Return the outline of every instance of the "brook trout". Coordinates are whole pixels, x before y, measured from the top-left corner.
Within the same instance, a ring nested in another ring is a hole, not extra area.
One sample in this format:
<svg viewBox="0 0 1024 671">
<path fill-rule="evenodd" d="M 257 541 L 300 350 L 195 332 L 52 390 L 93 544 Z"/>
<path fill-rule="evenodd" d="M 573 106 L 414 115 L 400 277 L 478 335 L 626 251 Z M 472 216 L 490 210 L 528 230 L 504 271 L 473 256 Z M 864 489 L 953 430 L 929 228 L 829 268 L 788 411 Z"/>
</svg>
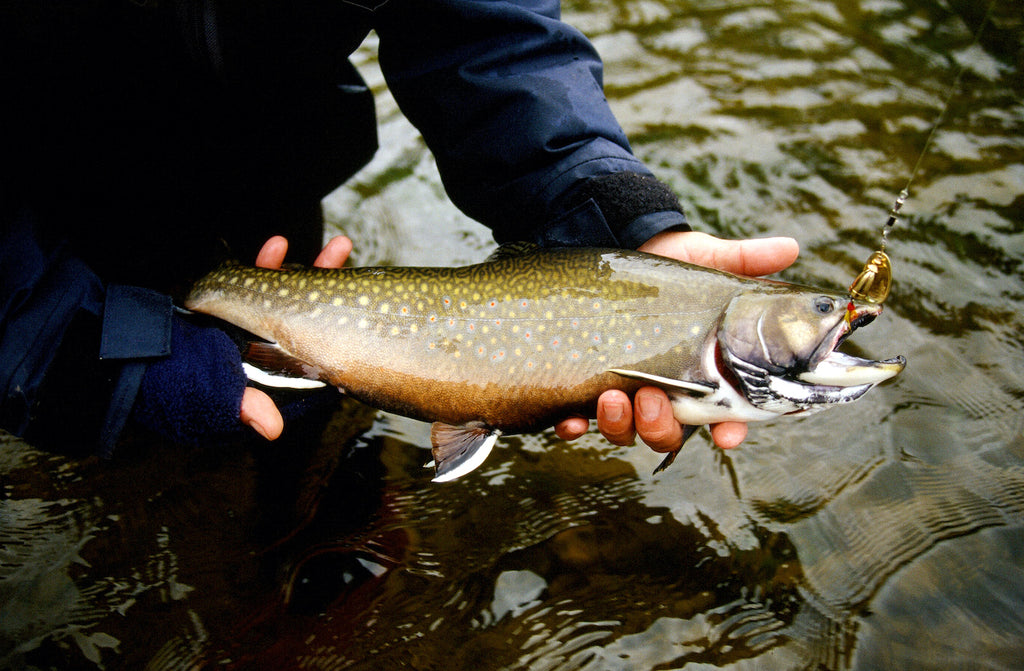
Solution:
<svg viewBox="0 0 1024 671">
<path fill-rule="evenodd" d="M 250 349 L 250 359 L 286 374 L 321 380 L 379 409 L 434 423 L 432 437 L 436 481 L 454 480 L 482 463 L 500 434 L 541 430 L 573 414 L 594 417 L 597 397 L 606 389 L 621 389 L 629 393 L 648 383 L 665 389 L 687 437 L 700 425 L 728 420 L 755 421 L 807 413 L 855 400 L 878 383 L 899 373 L 906 363 L 901 356 L 884 361 L 863 360 L 834 351 L 849 334 L 881 313 L 881 305 L 855 304 L 845 297 L 787 283 L 742 277 L 639 252 L 615 249 L 547 248 L 518 244 L 501 248 L 484 263 L 456 268 L 381 267 L 271 270 L 227 264 L 196 283 L 186 301 L 186 308 L 220 318 L 267 341 Z M 672 462 L 672 452 L 658 470 Z"/>
</svg>

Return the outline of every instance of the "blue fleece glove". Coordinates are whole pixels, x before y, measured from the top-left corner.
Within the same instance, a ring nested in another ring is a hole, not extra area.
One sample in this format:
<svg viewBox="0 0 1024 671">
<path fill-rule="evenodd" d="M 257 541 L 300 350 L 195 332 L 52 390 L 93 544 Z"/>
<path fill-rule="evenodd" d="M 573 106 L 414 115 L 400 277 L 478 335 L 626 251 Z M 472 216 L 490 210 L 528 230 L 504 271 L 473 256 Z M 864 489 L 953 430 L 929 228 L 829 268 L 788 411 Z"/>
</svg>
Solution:
<svg viewBox="0 0 1024 671">
<path fill-rule="evenodd" d="M 245 437 L 251 430 L 240 422 L 239 416 L 242 396 L 247 380 L 242 368 L 240 354 L 234 342 L 220 329 L 196 326 L 175 315 L 173 319 L 170 356 L 158 359 L 149 365 L 142 380 L 131 415 L 133 422 L 177 443 L 192 445 L 208 443 L 213 440 Z"/>
</svg>

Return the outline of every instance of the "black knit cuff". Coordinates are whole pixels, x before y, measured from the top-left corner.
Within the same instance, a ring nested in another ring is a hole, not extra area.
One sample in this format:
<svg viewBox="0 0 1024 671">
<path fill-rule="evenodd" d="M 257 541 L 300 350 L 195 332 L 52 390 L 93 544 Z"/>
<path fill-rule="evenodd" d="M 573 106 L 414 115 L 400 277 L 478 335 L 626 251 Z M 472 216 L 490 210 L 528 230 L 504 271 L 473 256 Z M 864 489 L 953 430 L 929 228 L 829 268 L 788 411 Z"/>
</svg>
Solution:
<svg viewBox="0 0 1024 671">
<path fill-rule="evenodd" d="M 610 229 L 617 237 L 638 218 L 649 214 L 672 211 L 683 214 L 682 207 L 677 197 L 670 188 L 651 175 L 629 172 L 621 172 L 591 178 L 585 181 L 571 196 L 571 204 L 578 205 L 592 199 L 600 209 Z"/>
</svg>

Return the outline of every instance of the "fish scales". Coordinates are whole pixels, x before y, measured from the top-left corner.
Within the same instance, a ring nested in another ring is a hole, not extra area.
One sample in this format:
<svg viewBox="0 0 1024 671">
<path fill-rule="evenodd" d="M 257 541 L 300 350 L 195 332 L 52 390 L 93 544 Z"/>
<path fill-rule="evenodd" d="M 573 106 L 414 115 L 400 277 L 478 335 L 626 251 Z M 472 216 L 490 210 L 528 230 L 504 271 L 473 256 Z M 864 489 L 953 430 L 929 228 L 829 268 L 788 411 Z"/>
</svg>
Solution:
<svg viewBox="0 0 1024 671">
<path fill-rule="evenodd" d="M 509 433 L 544 427 L 574 411 L 591 414 L 596 397 L 607 388 L 633 391 L 642 383 L 611 373 L 609 369 L 628 369 L 674 379 L 700 368 L 700 352 L 730 297 L 743 290 L 749 281 L 725 274 L 613 251 L 562 250 L 516 255 L 462 268 L 370 268 L 275 270 L 227 266 L 197 283 L 186 305 L 191 309 L 210 313 L 277 344 L 287 353 L 317 369 L 321 378 L 376 407 L 424 420 L 458 425 L 478 421 Z"/>
</svg>

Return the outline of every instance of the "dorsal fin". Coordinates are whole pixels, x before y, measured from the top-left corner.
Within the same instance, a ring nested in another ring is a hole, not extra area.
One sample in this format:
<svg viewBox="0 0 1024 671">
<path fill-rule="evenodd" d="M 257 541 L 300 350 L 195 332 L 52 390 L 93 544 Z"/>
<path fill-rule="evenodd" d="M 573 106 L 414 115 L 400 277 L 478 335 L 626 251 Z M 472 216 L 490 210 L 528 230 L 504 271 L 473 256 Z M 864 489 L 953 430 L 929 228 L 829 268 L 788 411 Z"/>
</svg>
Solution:
<svg viewBox="0 0 1024 671">
<path fill-rule="evenodd" d="M 488 262 L 517 257 L 532 253 L 541 248 L 536 243 L 525 241 L 515 241 L 513 242 L 504 243 L 497 248 L 486 260 Z"/>
<path fill-rule="evenodd" d="M 435 468 L 434 482 L 447 482 L 458 478 L 470 472 L 482 464 L 490 452 L 501 432 L 479 423 L 455 426 L 436 421 L 431 428 L 432 453 L 434 458 Z"/>
</svg>

